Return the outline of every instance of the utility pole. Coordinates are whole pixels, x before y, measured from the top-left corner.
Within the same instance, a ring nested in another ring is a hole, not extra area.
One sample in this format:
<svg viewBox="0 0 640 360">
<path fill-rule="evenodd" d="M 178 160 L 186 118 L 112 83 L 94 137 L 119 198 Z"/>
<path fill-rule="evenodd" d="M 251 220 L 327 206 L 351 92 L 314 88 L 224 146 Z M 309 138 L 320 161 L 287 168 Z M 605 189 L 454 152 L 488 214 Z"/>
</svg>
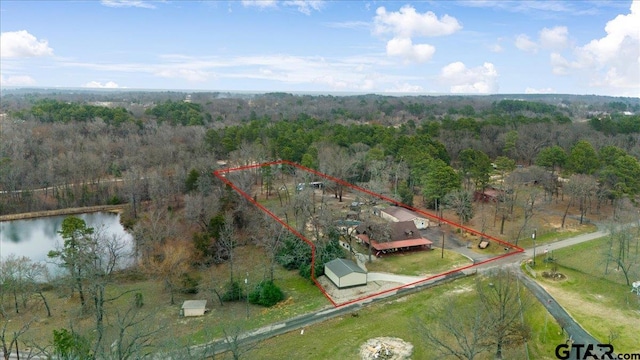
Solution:
<svg viewBox="0 0 640 360">
<path fill-rule="evenodd" d="M 246 275 L 245 279 L 244 279 L 246 291 L 246 314 L 247 320 L 249 317 L 249 297 L 248 278 L 249 274 L 247 271 Z"/>
<path fill-rule="evenodd" d="M 444 256 L 444 245 L 445 237 L 445 233 L 446 232 L 442 231 L 442 241 L 441 254 L 441 258 L 445 257 Z"/>
<path fill-rule="evenodd" d="M 535 243 L 536 237 L 537 229 L 534 229 L 532 236 L 533 244 L 533 265 L 535 268 L 536 256 L 536 241 Z"/>
</svg>

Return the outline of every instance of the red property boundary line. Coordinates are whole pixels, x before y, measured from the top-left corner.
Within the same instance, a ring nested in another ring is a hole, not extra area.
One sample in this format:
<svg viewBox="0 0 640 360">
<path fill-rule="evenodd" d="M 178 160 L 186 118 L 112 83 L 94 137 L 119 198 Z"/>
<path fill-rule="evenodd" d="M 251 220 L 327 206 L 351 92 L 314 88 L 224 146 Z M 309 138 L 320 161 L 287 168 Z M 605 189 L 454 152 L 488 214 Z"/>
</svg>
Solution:
<svg viewBox="0 0 640 360">
<path fill-rule="evenodd" d="M 312 255 L 311 264 L 311 276 L 312 280 L 334 307 L 340 307 L 370 299 L 405 288 L 408 288 L 441 278 L 451 274 L 475 267 L 510 256 L 523 252 L 524 249 L 508 242 L 499 239 L 492 236 L 413 207 L 404 204 L 396 200 L 349 183 L 341 179 L 336 178 L 304 166 L 285 160 L 268 162 L 230 168 L 220 169 L 213 172 L 214 177 L 215 176 L 242 196 L 267 214 L 283 226 L 293 234 L 305 242 L 310 246 Z M 437 220 L 441 222 L 466 231 L 470 233 L 496 242 L 515 251 L 501 255 L 476 263 L 435 275 L 407 284 L 402 285 L 360 298 L 342 303 L 336 303 L 317 280 L 315 274 L 315 255 L 316 249 L 315 244 L 285 222 L 263 205 L 258 202 L 250 195 L 238 187 L 225 176 L 229 173 L 259 168 L 274 165 L 288 165 L 331 181 L 389 202 L 395 205 L 404 207 L 420 214 L 428 218 Z"/>
</svg>

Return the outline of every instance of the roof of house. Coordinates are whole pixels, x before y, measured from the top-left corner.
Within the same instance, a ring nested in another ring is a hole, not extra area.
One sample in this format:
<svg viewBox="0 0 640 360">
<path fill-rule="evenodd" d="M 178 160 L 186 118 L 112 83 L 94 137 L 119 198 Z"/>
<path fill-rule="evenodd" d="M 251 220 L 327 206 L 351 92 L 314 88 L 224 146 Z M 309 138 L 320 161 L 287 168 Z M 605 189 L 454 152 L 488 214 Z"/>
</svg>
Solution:
<svg viewBox="0 0 640 360">
<path fill-rule="evenodd" d="M 423 238 L 412 239 L 406 240 L 401 240 L 385 242 L 378 243 L 375 240 L 370 240 L 366 234 L 356 235 L 366 243 L 368 243 L 371 241 L 371 245 L 374 249 L 379 251 L 383 250 L 396 249 L 407 247 L 424 246 L 433 244 L 433 242 L 427 239 Z"/>
<path fill-rule="evenodd" d="M 366 271 L 359 267 L 356 263 L 351 260 L 337 258 L 325 264 L 325 267 L 327 267 L 335 274 L 340 277 L 356 272 L 357 273 L 366 273 Z"/>
<path fill-rule="evenodd" d="M 405 208 L 398 206 L 391 206 L 381 210 L 381 211 L 395 218 L 399 221 L 412 221 L 417 218 L 423 218 L 418 214 Z"/>
<path fill-rule="evenodd" d="M 207 300 L 185 300 L 182 306 L 182 309 L 202 309 L 206 308 L 206 306 Z"/>
<path fill-rule="evenodd" d="M 410 221 L 403 221 L 390 224 L 390 237 L 391 241 L 414 239 L 423 238 L 413 221 L 409 220 Z"/>
</svg>

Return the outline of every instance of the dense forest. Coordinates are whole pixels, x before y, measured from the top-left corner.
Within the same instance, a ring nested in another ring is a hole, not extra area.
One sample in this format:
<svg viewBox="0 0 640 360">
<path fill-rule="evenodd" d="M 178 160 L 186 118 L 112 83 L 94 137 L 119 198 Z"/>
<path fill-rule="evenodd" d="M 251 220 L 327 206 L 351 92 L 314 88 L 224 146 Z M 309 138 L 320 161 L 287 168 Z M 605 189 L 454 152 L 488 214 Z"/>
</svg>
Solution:
<svg viewBox="0 0 640 360">
<path fill-rule="evenodd" d="M 324 272 L 323 264 L 342 255 L 335 228 L 316 238 L 316 268 L 311 268 L 309 249 L 211 175 L 220 167 L 289 160 L 410 205 L 453 212 L 460 223 L 468 223 L 478 211 L 472 195 L 491 187 L 500 191 L 500 198 L 489 212 L 499 235 L 516 242 L 531 233 L 539 204 L 566 201 L 561 228 L 571 207 L 579 223 L 605 206 L 612 210 L 611 220 L 620 222 L 623 209 L 636 209 L 640 192 L 640 99 L 566 95 L 434 96 L 399 97 L 376 95 L 299 95 L 283 93 L 252 94 L 156 92 L 15 91 L 3 92 L 0 107 L 0 215 L 94 205 L 126 204 L 121 220 L 133 237 L 137 263 L 133 272 L 120 275 L 112 265 L 123 255 L 116 243 L 97 237 L 80 218 L 66 217 L 61 233 L 66 245 L 48 255 L 72 274 L 57 285 L 72 295 L 77 291 L 84 320 L 91 314 L 94 319 L 84 332 L 62 327 L 53 331 L 54 354 L 97 359 L 126 343 L 124 336 L 110 338 L 112 332 L 140 331 L 116 358 L 124 359 L 142 355 L 148 345 L 145 322 L 115 311 L 112 301 L 127 294 L 128 289 L 111 299 L 106 293 L 124 277 L 158 280 L 173 306 L 177 297 L 201 292 L 220 303 L 243 300 L 259 306 L 273 306 L 285 297 L 273 278 L 276 263 L 305 277 Z M 44 289 L 33 278 L 46 275 L 46 268 L 27 259 L 9 258 L 2 262 L 1 276 L 12 280 L 0 298 L 0 314 L 5 320 L 41 300 L 51 316 Z M 251 290 L 242 286 L 234 253 L 245 245 L 260 249 L 269 264 L 263 279 Z M 283 170 L 267 166 L 234 179 L 248 193 L 266 184 L 267 199 L 274 172 Z M 308 216 L 321 220 L 308 196 L 297 194 L 292 201 L 298 226 L 304 228 Z M 206 273 L 221 263 L 230 268 L 228 278 Z M 137 292 L 131 308 L 143 307 L 143 293 Z M 17 338 L 30 327 L 29 323 L 13 335 Z M 2 329 L 1 342 L 6 346 L 8 337 Z M 93 260 L 103 257 L 110 260 L 104 265 Z M 108 313 L 118 324 L 106 323 Z M 342 202 L 340 186 L 333 189 Z M 25 268 L 25 277 L 12 271 Z M 314 215 L 304 215 L 310 207 Z M 508 232 L 505 223 L 514 224 Z"/>
<path fill-rule="evenodd" d="M 322 149 L 331 146 L 343 149 L 356 164 L 346 180 L 363 183 L 371 178 L 371 167 L 392 168 L 400 164 L 408 169 L 407 186 L 419 194 L 425 170 L 431 160 L 436 159 L 459 172 L 464 163 L 459 156 L 470 149 L 486 155 L 492 162 L 505 157 L 520 165 L 535 165 L 540 154 L 553 148 L 569 159 L 575 158 L 578 145 L 588 147 L 589 175 L 597 177 L 601 184 L 610 176 L 612 162 L 617 158 L 603 157 L 600 153 L 615 147 L 616 153 L 640 159 L 640 103 L 638 99 L 564 95 L 394 97 L 378 95 L 335 96 L 329 95 L 298 95 L 283 93 L 251 94 L 157 92 L 84 92 L 46 91 L 34 92 L 12 91 L 2 95 L 2 142 L 0 146 L 0 189 L 5 192 L 0 207 L 0 214 L 129 201 L 134 198 L 150 199 L 150 188 L 166 188 L 168 192 L 185 193 L 184 182 L 189 172 L 209 173 L 217 167 L 217 161 L 264 161 L 282 159 L 319 169 Z M 552 166 L 565 176 L 584 172 L 581 167 L 560 160 Z M 632 183 L 620 187 L 632 196 L 638 193 Z M 44 189 L 45 198 L 33 194 L 37 189 Z M 114 186 L 113 179 L 121 179 L 125 186 Z"/>
</svg>

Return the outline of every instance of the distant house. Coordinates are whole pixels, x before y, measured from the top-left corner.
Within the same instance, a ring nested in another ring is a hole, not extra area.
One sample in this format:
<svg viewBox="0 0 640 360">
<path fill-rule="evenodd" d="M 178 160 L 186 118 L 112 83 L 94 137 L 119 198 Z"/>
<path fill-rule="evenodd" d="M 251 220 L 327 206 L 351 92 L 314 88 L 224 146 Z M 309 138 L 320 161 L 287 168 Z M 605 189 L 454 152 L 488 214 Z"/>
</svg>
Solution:
<svg viewBox="0 0 640 360">
<path fill-rule="evenodd" d="M 413 221 L 418 229 L 424 229 L 428 228 L 429 224 L 429 220 L 410 210 L 403 207 L 395 206 L 390 206 L 380 211 L 380 216 L 383 218 L 393 222 Z"/>
<path fill-rule="evenodd" d="M 354 262 L 351 260 L 337 258 L 325 264 L 325 276 L 330 279 L 332 283 L 336 285 L 339 289 L 348 288 L 356 286 L 367 285 L 367 272 L 361 268 Z"/>
<path fill-rule="evenodd" d="M 324 187 L 324 183 L 322 182 L 310 182 L 308 183 L 298 183 L 296 187 L 296 191 L 301 191 L 305 189 L 307 185 L 312 188 L 317 189 L 321 189 Z"/>
<path fill-rule="evenodd" d="M 483 190 L 478 190 L 474 192 L 474 201 L 487 203 L 490 202 L 498 202 L 503 195 L 504 191 L 489 187 Z"/>
<path fill-rule="evenodd" d="M 431 249 L 433 242 L 423 237 L 415 225 L 414 221 L 404 221 L 390 224 L 389 238 L 385 239 L 371 239 L 369 235 L 377 236 L 366 231 L 362 231 L 362 225 L 357 228 L 359 233 L 356 235 L 359 240 L 368 246 L 370 246 L 376 251 L 375 256 L 380 256 L 383 254 L 402 251 L 426 250 Z"/>
<path fill-rule="evenodd" d="M 203 316 L 207 311 L 206 306 L 207 300 L 186 300 L 183 304 L 180 312 L 181 316 L 187 317 L 196 316 Z"/>
</svg>

